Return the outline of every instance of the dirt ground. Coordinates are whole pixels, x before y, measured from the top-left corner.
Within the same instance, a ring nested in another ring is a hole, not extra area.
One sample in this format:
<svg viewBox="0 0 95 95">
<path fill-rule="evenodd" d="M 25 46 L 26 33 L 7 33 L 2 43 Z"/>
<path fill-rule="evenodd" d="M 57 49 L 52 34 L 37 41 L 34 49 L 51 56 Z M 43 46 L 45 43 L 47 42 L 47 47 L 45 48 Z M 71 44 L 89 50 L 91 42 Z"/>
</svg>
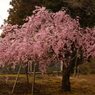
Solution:
<svg viewBox="0 0 95 95">
<path fill-rule="evenodd" d="M 81 75 L 78 77 L 74 77 L 72 75 L 70 79 L 71 83 L 71 88 L 72 88 L 71 92 L 65 93 L 64 94 L 61 90 L 61 76 L 53 75 L 36 75 L 35 85 L 34 90 L 34 95 L 95 95 L 95 75 Z M 26 76 L 24 75 L 20 75 L 18 80 L 17 83 L 16 88 L 15 86 L 14 94 L 12 94 L 13 95 L 31 95 L 30 92 L 31 94 L 32 79 L 32 75 L 29 76 L 29 78 L 30 84 L 28 85 Z M 11 92 L 12 91 L 13 83 L 14 85 L 16 75 L 0 75 L 0 95 L 11 95 Z M 6 76 L 10 77 L 9 78 L 7 83 L 6 83 L 5 79 L 6 81 Z"/>
</svg>

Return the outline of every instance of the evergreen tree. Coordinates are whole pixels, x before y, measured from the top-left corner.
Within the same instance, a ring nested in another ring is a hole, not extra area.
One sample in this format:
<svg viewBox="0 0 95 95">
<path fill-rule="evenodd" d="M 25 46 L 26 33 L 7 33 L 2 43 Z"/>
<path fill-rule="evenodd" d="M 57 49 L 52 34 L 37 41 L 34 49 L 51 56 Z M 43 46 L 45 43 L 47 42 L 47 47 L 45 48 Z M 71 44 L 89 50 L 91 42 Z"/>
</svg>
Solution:
<svg viewBox="0 0 95 95">
<path fill-rule="evenodd" d="M 13 8 L 10 8 L 9 11 L 9 16 L 7 21 L 5 22 L 12 24 L 12 25 L 17 24 L 21 25 L 26 21 L 22 20 L 24 19 L 28 16 L 32 15 L 32 12 L 35 8 L 35 6 L 44 6 L 54 11 L 56 11 L 60 10 L 63 5 L 62 2 L 64 1 L 60 0 L 13 0 L 10 2 L 10 6 L 11 4 Z"/>
<path fill-rule="evenodd" d="M 63 0 L 42 0 L 42 6 L 44 6 L 48 9 L 50 9 L 54 12 L 56 12 L 60 10 L 64 5 L 64 4 Z"/>
<path fill-rule="evenodd" d="M 44 6 L 48 9 L 50 9 L 54 12 L 55 12 L 59 11 L 62 7 L 66 7 L 68 11 L 68 13 L 72 18 L 76 18 L 76 16 L 79 16 L 80 18 L 80 23 L 82 27 L 87 27 L 85 26 L 91 27 L 95 26 L 95 0 L 12 0 L 10 3 L 13 7 L 14 8 L 10 8 L 9 11 L 9 16 L 7 22 L 7 23 L 14 24 L 12 25 L 17 24 L 21 25 L 26 21 L 22 20 L 24 19 L 28 16 L 32 15 L 32 12 L 35 8 L 35 6 Z"/>
<path fill-rule="evenodd" d="M 13 25 L 16 24 L 22 25 L 25 21 L 23 19 L 27 18 L 26 17 L 31 15 L 33 10 L 36 8 L 33 6 L 38 5 L 40 4 L 40 0 L 13 0 L 10 2 L 10 6 L 11 4 L 13 8 L 10 8 L 9 11 L 9 16 L 7 22 Z"/>
<path fill-rule="evenodd" d="M 80 18 L 80 23 L 82 27 L 91 27 L 95 26 L 95 0 L 65 0 L 65 1 L 67 4 L 65 7 L 67 6 L 69 14 L 71 15 L 71 17 L 75 18 L 77 16 L 81 17 Z"/>
</svg>

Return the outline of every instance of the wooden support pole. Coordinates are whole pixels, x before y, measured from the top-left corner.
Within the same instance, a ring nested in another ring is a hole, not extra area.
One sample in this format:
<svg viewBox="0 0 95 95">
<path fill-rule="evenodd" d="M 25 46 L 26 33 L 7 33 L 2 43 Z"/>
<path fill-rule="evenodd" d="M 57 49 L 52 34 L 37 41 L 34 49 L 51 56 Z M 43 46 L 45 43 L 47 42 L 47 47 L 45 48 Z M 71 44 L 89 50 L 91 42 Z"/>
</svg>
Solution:
<svg viewBox="0 0 95 95">
<path fill-rule="evenodd" d="M 35 94 L 34 93 L 34 89 L 35 81 L 35 72 L 36 64 L 34 62 L 34 66 L 33 75 L 32 87 L 32 90 L 31 95 Z"/>
<path fill-rule="evenodd" d="M 61 61 L 60 64 L 60 70 L 62 73 L 63 67 L 63 61 Z"/>
<path fill-rule="evenodd" d="M 27 66 L 25 68 L 26 74 L 27 84 L 29 89 L 28 91 L 29 93 L 30 88 L 29 77 L 28 66 L 29 68 L 29 63 L 27 63 Z"/>
<path fill-rule="evenodd" d="M 13 84 L 13 88 L 11 94 L 13 94 L 17 81 L 19 77 L 19 74 L 21 69 L 22 63 L 21 63 L 17 74 L 14 85 Z"/>
<path fill-rule="evenodd" d="M 76 56 L 75 63 L 74 72 L 73 76 L 75 76 L 76 78 L 77 72 L 77 58 Z"/>
<path fill-rule="evenodd" d="M 34 71 L 32 69 L 32 65 L 34 64 L 30 63 L 30 72 Z"/>
<path fill-rule="evenodd" d="M 28 61 L 27 66 L 27 70 L 28 68 L 27 73 L 29 74 L 30 71 L 29 66 L 30 68 L 30 63 Z"/>
</svg>

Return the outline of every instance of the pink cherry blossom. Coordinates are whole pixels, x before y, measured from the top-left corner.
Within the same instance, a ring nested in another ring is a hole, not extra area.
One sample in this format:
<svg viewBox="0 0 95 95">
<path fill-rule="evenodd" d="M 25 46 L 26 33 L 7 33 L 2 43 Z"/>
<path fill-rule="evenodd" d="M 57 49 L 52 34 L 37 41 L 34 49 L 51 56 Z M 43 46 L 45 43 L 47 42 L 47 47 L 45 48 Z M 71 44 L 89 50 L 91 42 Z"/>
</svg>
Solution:
<svg viewBox="0 0 95 95">
<path fill-rule="evenodd" d="M 95 43 L 95 28 L 91 29 L 89 28 L 85 28 L 87 29 L 80 28 L 80 26 L 78 18 L 76 19 L 71 18 L 66 12 L 65 10 L 61 10 L 55 13 L 52 12 L 44 7 L 41 8 L 41 7 L 36 6 L 36 10 L 33 11 L 34 14 L 26 19 L 29 21 L 21 26 L 15 25 L 6 25 L 2 27 L 3 29 L 3 33 L 1 34 L 5 37 L 1 38 L 0 39 L 0 65 L 2 65 L 2 66 L 6 63 L 10 64 L 14 64 L 14 66 L 21 61 L 23 62 L 23 64 L 31 60 L 32 63 L 39 63 L 41 72 L 42 71 L 45 71 L 45 69 L 49 63 L 50 64 L 53 60 L 53 62 L 57 63 L 64 60 L 67 60 L 67 63 L 63 63 L 68 65 L 70 64 L 70 60 L 72 60 L 74 56 L 74 52 L 75 54 L 75 58 L 77 55 L 78 59 L 81 55 L 84 59 L 86 59 L 90 56 L 91 56 L 95 57 Z"/>
</svg>

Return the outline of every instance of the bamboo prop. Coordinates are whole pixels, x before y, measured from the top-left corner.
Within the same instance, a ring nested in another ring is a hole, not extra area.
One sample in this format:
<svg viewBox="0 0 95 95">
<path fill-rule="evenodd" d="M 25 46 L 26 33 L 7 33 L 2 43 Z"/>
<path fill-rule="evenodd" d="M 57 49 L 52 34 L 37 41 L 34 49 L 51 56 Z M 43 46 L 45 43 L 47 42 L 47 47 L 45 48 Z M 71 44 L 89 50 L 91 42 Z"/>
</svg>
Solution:
<svg viewBox="0 0 95 95">
<path fill-rule="evenodd" d="M 28 71 L 29 63 L 27 63 L 26 70 L 26 76 L 28 87 L 30 90 L 30 86 L 29 83 L 30 85 L 29 78 L 29 72 Z M 28 91 L 29 93 L 29 90 Z"/>
<path fill-rule="evenodd" d="M 35 81 L 35 72 L 36 64 L 34 62 L 34 66 L 33 75 L 32 87 L 32 90 L 31 95 L 34 95 L 34 91 Z"/>
<path fill-rule="evenodd" d="M 15 84 L 14 82 L 13 88 L 11 94 L 13 94 L 15 87 L 17 83 L 17 81 L 19 77 L 20 69 L 21 71 L 22 62 L 21 62 L 17 75 L 17 76 L 15 80 Z"/>
<path fill-rule="evenodd" d="M 75 64 L 74 71 L 74 75 L 72 76 L 76 76 L 77 74 L 77 59 L 76 57 Z"/>
<path fill-rule="evenodd" d="M 32 71 L 32 65 L 34 65 L 30 63 L 29 66 L 30 64 L 30 74 Z"/>
<path fill-rule="evenodd" d="M 75 76 L 76 78 L 77 72 L 77 60 L 78 60 L 77 56 L 79 52 L 79 50 L 77 50 L 77 52 L 75 62 L 74 72 L 73 76 Z"/>
<path fill-rule="evenodd" d="M 27 65 L 29 66 L 27 66 L 28 70 L 28 75 L 30 71 L 30 63 L 29 61 Z"/>
<path fill-rule="evenodd" d="M 79 67 L 78 65 L 77 72 L 77 76 L 79 79 L 79 70 L 80 72 Z"/>
<path fill-rule="evenodd" d="M 32 67 L 33 63 L 32 65 L 30 61 L 28 63 L 28 73 L 31 74 L 32 72 Z"/>
</svg>

